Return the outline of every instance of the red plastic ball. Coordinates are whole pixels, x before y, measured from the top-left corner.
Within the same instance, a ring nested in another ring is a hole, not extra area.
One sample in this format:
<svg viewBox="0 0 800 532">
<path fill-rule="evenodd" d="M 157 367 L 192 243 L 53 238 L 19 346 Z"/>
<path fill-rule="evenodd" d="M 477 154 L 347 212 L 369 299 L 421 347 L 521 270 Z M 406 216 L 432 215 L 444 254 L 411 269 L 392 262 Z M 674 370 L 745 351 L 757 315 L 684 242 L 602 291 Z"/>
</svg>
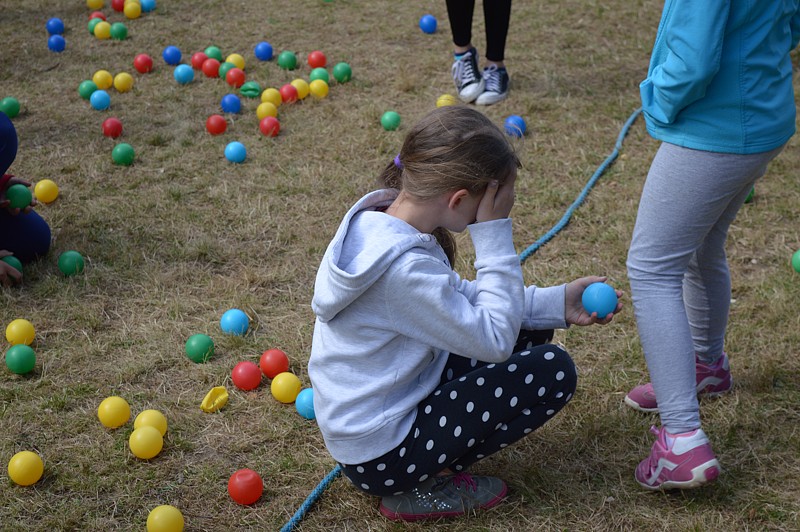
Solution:
<svg viewBox="0 0 800 532">
<path fill-rule="evenodd" d="M 295 102 L 298 98 L 298 91 L 293 85 L 289 84 L 285 84 L 279 90 L 283 103 L 290 103 Z"/>
<path fill-rule="evenodd" d="M 280 131 L 280 123 L 275 117 L 267 116 L 260 121 L 259 126 L 260 131 L 266 136 L 274 137 L 278 135 Z"/>
<path fill-rule="evenodd" d="M 220 62 L 213 58 L 209 58 L 203 62 L 202 66 L 202 70 L 205 75 L 210 78 L 215 78 L 219 76 L 219 72 Z"/>
<path fill-rule="evenodd" d="M 228 70 L 226 74 L 226 82 L 230 85 L 236 88 L 240 87 L 244 84 L 246 77 L 244 71 L 236 67 L 233 67 Z"/>
<path fill-rule="evenodd" d="M 312 68 L 321 68 L 326 66 L 327 62 L 326 57 L 323 52 L 317 50 L 310 53 L 307 59 L 308 65 Z"/>
<path fill-rule="evenodd" d="M 216 114 L 212 114 L 214 115 L 209 116 L 206 122 L 206 128 L 209 133 L 213 135 L 219 135 L 225 132 L 227 128 L 227 122 L 223 116 Z"/>
<path fill-rule="evenodd" d="M 153 61 L 151 57 L 146 54 L 138 54 L 134 60 L 134 68 L 140 73 L 147 73 L 151 71 L 153 67 Z"/>
<path fill-rule="evenodd" d="M 112 0 L 111 5 L 113 10 L 117 11 L 118 12 L 123 12 L 124 8 L 125 0 Z"/>
<path fill-rule="evenodd" d="M 118 119 L 114 117 L 110 117 L 105 120 L 102 124 L 103 134 L 108 137 L 112 138 L 116 138 L 121 135 L 123 130 L 123 126 L 122 122 Z"/>
<path fill-rule="evenodd" d="M 231 374 L 233 383 L 240 389 L 246 391 L 252 390 L 256 388 L 260 385 L 262 376 L 259 366 L 252 362 L 248 361 L 241 361 L 233 369 Z"/>
<path fill-rule="evenodd" d="M 286 354 L 282 350 L 274 348 L 276 349 L 269 349 L 262 354 L 259 365 L 264 375 L 271 379 L 281 373 L 289 371 L 289 360 Z"/>
<path fill-rule="evenodd" d="M 191 63 L 192 67 L 196 70 L 201 70 L 204 63 L 209 57 L 203 52 L 195 52 L 191 57 Z"/>
<path fill-rule="evenodd" d="M 261 496 L 263 492 L 263 481 L 259 475 L 255 471 L 245 468 L 232 473 L 228 483 L 228 490 L 229 494 L 234 501 L 243 505 L 249 505 L 255 503 Z"/>
<path fill-rule="evenodd" d="M 108 19 L 106 17 L 103 12 L 97 11 L 93 11 L 89 16 L 89 20 L 93 19 L 98 18 L 104 21 Z"/>
</svg>

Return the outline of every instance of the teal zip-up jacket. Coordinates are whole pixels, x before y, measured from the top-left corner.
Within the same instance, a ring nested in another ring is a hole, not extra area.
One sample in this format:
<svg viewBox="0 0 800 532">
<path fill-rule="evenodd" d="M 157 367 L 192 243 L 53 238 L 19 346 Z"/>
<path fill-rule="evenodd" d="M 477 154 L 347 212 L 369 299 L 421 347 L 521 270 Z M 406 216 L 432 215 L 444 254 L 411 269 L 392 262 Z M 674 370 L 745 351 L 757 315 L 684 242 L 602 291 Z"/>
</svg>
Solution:
<svg viewBox="0 0 800 532">
<path fill-rule="evenodd" d="M 745 154 L 769 151 L 785 144 L 794 133 L 796 114 L 790 54 L 800 39 L 800 0 L 666 0 L 652 54 L 647 78 L 640 84 L 641 99 L 648 131 L 654 138 L 684 147 L 713 152 Z"/>
</svg>

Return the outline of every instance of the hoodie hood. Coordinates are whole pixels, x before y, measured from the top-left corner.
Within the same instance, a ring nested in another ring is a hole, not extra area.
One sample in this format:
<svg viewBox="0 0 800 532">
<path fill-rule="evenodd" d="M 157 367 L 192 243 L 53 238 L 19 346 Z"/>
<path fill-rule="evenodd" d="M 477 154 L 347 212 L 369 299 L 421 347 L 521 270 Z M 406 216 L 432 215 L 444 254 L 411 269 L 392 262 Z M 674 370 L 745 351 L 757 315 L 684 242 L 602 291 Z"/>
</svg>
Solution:
<svg viewBox="0 0 800 532">
<path fill-rule="evenodd" d="M 416 247 L 431 249 L 437 246 L 437 241 L 432 235 L 420 232 L 405 222 L 383 212 L 396 198 L 399 191 L 391 189 L 373 191 L 362 198 L 346 214 L 325 253 L 316 277 L 312 309 L 323 323 L 331 320 L 373 285 L 386 271 L 398 256 Z"/>
</svg>

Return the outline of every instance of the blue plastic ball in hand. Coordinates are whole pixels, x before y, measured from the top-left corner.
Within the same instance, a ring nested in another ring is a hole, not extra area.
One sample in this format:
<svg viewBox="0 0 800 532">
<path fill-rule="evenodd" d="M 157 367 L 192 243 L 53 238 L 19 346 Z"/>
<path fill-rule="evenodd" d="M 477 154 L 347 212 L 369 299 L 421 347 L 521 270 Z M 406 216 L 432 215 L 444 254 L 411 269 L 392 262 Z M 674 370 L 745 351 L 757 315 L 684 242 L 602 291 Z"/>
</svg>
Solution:
<svg viewBox="0 0 800 532">
<path fill-rule="evenodd" d="M 239 113 L 241 108 L 241 101 L 239 97 L 233 94 L 226 94 L 221 100 L 221 107 L 223 112 L 230 113 Z"/>
<path fill-rule="evenodd" d="M 254 51 L 255 55 L 259 60 L 264 61 L 270 61 L 273 57 L 273 49 L 270 43 L 263 41 L 256 45 Z"/>
<path fill-rule="evenodd" d="M 109 108 L 111 100 L 109 94 L 105 90 L 99 89 L 91 93 L 90 99 L 90 103 L 93 108 L 97 110 L 105 110 Z"/>
<path fill-rule="evenodd" d="M 295 400 L 296 411 L 303 417 L 310 420 L 315 419 L 315 414 L 313 400 L 313 388 L 306 388 L 301 390 Z"/>
<path fill-rule="evenodd" d="M 249 327 L 249 319 L 245 312 L 239 309 L 234 308 L 226 311 L 222 316 L 220 320 L 220 327 L 224 333 L 241 336 L 245 334 Z M 227 148 L 226 150 L 226 158 L 227 156 Z"/>
<path fill-rule="evenodd" d="M 65 27 L 63 22 L 60 18 L 54 17 L 48 20 L 46 24 L 46 29 L 50 35 L 60 35 L 64 33 Z"/>
<path fill-rule="evenodd" d="M 241 142 L 235 141 L 227 145 L 224 151 L 226 159 L 231 162 L 236 163 L 241 163 L 245 161 L 247 154 L 245 146 Z"/>
<path fill-rule="evenodd" d="M 606 283 L 597 282 L 588 286 L 584 291 L 582 297 L 582 303 L 587 312 L 591 315 L 596 312 L 598 319 L 603 319 L 610 313 L 615 312 L 618 302 L 618 300 L 615 289 Z"/>
<path fill-rule="evenodd" d="M 506 133 L 511 136 L 519 138 L 525 134 L 527 128 L 525 120 L 521 116 L 515 115 L 511 115 L 505 119 L 504 124 L 504 128 Z"/>
<path fill-rule="evenodd" d="M 48 48 L 52 51 L 58 53 L 63 52 L 66 46 L 66 42 L 63 36 L 59 34 L 55 34 L 48 38 Z"/>
<path fill-rule="evenodd" d="M 422 31 L 427 34 L 432 34 L 436 32 L 437 26 L 437 19 L 433 15 L 427 14 L 421 17 L 419 22 L 419 26 Z"/>
<path fill-rule="evenodd" d="M 162 53 L 162 57 L 167 64 L 172 65 L 178 65 L 181 59 L 182 54 L 179 48 L 175 46 L 167 46 Z"/>
<path fill-rule="evenodd" d="M 176 67 L 174 71 L 174 79 L 180 84 L 188 84 L 194 80 L 194 71 L 191 66 L 185 64 L 181 64 Z"/>
</svg>

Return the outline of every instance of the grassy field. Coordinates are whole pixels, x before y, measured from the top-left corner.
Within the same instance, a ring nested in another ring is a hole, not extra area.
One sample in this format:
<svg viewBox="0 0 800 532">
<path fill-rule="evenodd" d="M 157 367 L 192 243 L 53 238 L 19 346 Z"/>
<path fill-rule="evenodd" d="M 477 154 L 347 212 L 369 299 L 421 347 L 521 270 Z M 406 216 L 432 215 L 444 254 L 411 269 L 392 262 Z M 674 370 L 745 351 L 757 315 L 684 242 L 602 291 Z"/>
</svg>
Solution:
<svg viewBox="0 0 800 532">
<path fill-rule="evenodd" d="M 186 530 L 278 530 L 334 465 L 314 424 L 271 397 L 267 381 L 254 392 L 240 392 L 230 382 L 231 367 L 274 346 L 285 350 L 304 386 L 314 318 L 310 307 L 316 266 L 344 211 L 374 185 L 379 171 L 397 153 L 408 125 L 434 107 L 437 96 L 452 92 L 450 31 L 443 2 L 318 0 L 261 2 L 161 0 L 156 10 L 130 22 L 106 5 L 109 20 L 128 24 L 126 41 L 100 41 L 87 32 L 89 10 L 81 0 L 4 2 L 0 10 L 0 97 L 18 97 L 24 110 L 14 121 L 21 141 L 11 172 L 34 182 L 52 178 L 62 190 L 57 202 L 36 207 L 54 231 L 50 255 L 26 268 L 23 286 L 0 290 L 0 325 L 22 317 L 35 324 L 37 364 L 31 375 L 0 375 L 0 461 L 4 465 L 17 450 L 36 450 L 45 460 L 45 477 L 31 488 L 16 487 L 4 473 L 0 486 L 0 530 L 143 530 L 149 511 L 160 504 L 174 504 L 186 517 Z M 363 495 L 342 479 L 335 481 L 300 526 L 299 530 L 797 530 L 800 526 L 800 391 L 798 277 L 788 262 L 800 243 L 798 223 L 800 149 L 794 139 L 769 171 L 731 229 L 728 249 L 733 278 L 733 301 L 727 345 L 736 384 L 733 394 L 702 404 L 702 417 L 725 473 L 716 484 L 697 491 L 645 494 L 633 480 L 633 469 L 650 448 L 649 426 L 658 420 L 623 407 L 623 394 L 648 378 L 629 305 L 609 327 L 575 328 L 556 334 L 578 364 L 580 379 L 576 398 L 551 424 L 477 466 L 475 471 L 504 477 L 511 487 L 508 501 L 493 510 L 456 521 L 408 525 L 391 524 L 377 513 L 377 499 Z M 613 146 L 621 125 L 639 105 L 638 84 L 645 74 L 662 3 L 642 0 L 515 1 L 506 58 L 513 83 L 511 98 L 484 111 L 499 125 L 510 113 L 524 116 L 530 133 L 515 143 L 523 163 L 513 215 L 517 248 L 521 251 L 556 223 Z M 523 265 L 527 283 L 550 285 L 598 273 L 627 293 L 625 259 L 641 187 L 657 143 L 646 134 L 640 118 L 626 139 L 622 156 L 597 185 L 567 228 Z M 185 58 L 213 44 L 245 56 L 247 77 L 267 88 L 310 76 L 304 57 L 314 49 L 325 51 L 329 63 L 350 62 L 355 77 L 347 84 L 332 83 L 328 97 L 280 107 L 281 135 L 269 139 L 258 132 L 255 100 L 243 99 L 243 113 L 228 117 L 228 132 L 215 138 L 203 126 L 229 88 L 223 81 L 198 75 L 193 83 L 179 87 L 160 55 L 165 45 L 179 46 Z M 147 408 L 161 409 L 170 423 L 162 453 L 148 462 L 133 457 L 127 446 L 133 423 L 111 431 L 97 422 L 96 406 L 110 394 L 127 398 L 134 415 Z M 111 109 L 97 112 L 78 96 L 77 85 L 100 69 L 133 74 L 134 90 L 121 94 L 111 89 Z M 265 480 L 264 496 L 250 508 L 237 505 L 225 493 L 229 475 L 243 466 L 257 470 Z M 299 55 L 299 68 L 291 73 L 255 58 L 252 47 L 262 39 Z M 208 333 L 216 341 L 216 354 L 207 364 L 194 364 L 182 354 L 187 336 Z M 252 327 L 245 337 L 224 336 L 218 327 L 221 314 L 233 306 L 247 311 Z M 56 15 L 66 22 L 67 50 L 59 55 L 48 51 L 45 22 Z M 72 248 L 88 261 L 84 274 L 66 279 L 56 269 L 57 255 Z M 218 384 L 228 387 L 231 402 L 218 414 L 203 414 L 198 405 L 207 391 Z M 136 162 L 130 167 L 112 165 L 111 150 L 121 140 L 136 148 Z M 241 166 L 227 162 L 222 151 L 234 139 L 246 144 L 249 158 Z M 101 122 L 110 115 L 122 119 L 125 133 L 117 142 L 101 135 Z M 471 278 L 473 257 L 468 237 L 462 235 L 458 270 Z M 157 67 L 149 74 L 138 74 L 131 65 L 137 53 L 150 53 Z M 391 108 L 403 117 L 399 131 L 385 132 L 379 116 Z M 435 35 L 422 34 L 416 22 L 429 11 L 440 21 Z M 475 14 L 474 43 L 485 50 L 480 2 Z"/>
</svg>

